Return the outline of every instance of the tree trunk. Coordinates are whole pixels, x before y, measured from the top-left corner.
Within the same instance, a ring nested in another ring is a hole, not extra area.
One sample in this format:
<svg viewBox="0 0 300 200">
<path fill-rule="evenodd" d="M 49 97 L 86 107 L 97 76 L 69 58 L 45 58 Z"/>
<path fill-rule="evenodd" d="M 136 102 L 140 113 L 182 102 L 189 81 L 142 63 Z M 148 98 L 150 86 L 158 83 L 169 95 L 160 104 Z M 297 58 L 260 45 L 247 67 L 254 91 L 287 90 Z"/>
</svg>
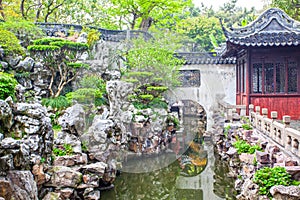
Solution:
<svg viewBox="0 0 300 200">
<path fill-rule="evenodd" d="M 146 18 L 145 19 L 143 18 L 139 28 L 140 30 L 145 31 L 147 32 L 151 25 L 152 25 L 153 19 L 150 17 Z"/>
<path fill-rule="evenodd" d="M 3 19 L 4 20 L 5 20 L 5 16 L 2 3 L 2 0 L 0 0 L 0 13 Z"/>
</svg>

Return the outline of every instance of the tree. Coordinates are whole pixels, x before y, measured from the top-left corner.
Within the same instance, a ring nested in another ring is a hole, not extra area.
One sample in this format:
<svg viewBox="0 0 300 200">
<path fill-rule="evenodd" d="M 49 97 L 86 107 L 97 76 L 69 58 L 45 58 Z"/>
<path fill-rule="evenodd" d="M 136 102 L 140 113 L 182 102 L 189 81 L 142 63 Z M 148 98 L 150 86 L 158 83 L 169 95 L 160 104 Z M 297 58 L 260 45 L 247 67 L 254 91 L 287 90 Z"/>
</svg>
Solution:
<svg viewBox="0 0 300 200">
<path fill-rule="evenodd" d="M 215 38 L 217 43 L 219 44 L 225 41 L 225 38 L 223 34 L 222 28 L 220 24 L 218 19 L 215 17 L 208 17 L 204 15 L 199 15 L 201 16 L 187 18 L 182 20 L 178 23 L 176 27 L 176 31 L 182 34 L 186 34 L 186 35 L 194 40 L 194 42 L 201 46 L 204 50 L 208 52 L 213 51 L 214 47 L 211 41 L 211 36 L 209 35 L 214 35 L 214 39 Z"/>
<path fill-rule="evenodd" d="M 44 39 L 35 40 L 34 45 L 28 46 L 28 50 L 31 52 L 34 57 L 39 58 L 46 68 L 48 68 L 51 73 L 51 78 L 50 83 L 48 88 L 50 93 L 50 97 L 58 97 L 66 85 L 76 78 L 76 76 L 80 73 L 80 69 L 88 67 L 86 65 L 78 61 L 81 55 L 89 49 L 88 45 L 83 43 L 78 43 L 69 41 L 59 38 L 42 38 Z"/>
<path fill-rule="evenodd" d="M 159 83 L 169 87 L 175 86 L 179 84 L 178 76 L 178 72 L 179 68 L 184 62 L 184 61 L 175 57 L 174 52 L 181 47 L 181 39 L 176 35 L 172 33 L 165 32 L 164 35 L 158 35 L 162 33 L 154 33 L 156 39 L 151 39 L 147 41 L 141 38 L 134 39 L 129 41 L 129 48 L 124 50 L 122 54 L 125 58 L 128 68 L 125 74 L 125 78 L 133 78 L 137 80 L 139 85 L 148 84 L 154 84 Z"/>
<path fill-rule="evenodd" d="M 284 11 L 290 16 L 294 19 L 299 20 L 300 20 L 299 12 L 300 10 L 300 1 L 298 0 L 272 0 L 272 7 L 276 7 L 280 8 Z"/>
<path fill-rule="evenodd" d="M 191 0 L 151 0 L 147 1 L 143 0 L 110 0 L 113 6 L 110 8 L 110 12 L 119 19 L 119 28 L 123 29 L 125 25 L 128 29 L 137 29 L 147 31 L 152 24 L 159 26 L 173 25 L 177 20 L 178 22 L 179 17 L 183 12 L 187 12 L 186 8 L 191 4 Z"/>
</svg>

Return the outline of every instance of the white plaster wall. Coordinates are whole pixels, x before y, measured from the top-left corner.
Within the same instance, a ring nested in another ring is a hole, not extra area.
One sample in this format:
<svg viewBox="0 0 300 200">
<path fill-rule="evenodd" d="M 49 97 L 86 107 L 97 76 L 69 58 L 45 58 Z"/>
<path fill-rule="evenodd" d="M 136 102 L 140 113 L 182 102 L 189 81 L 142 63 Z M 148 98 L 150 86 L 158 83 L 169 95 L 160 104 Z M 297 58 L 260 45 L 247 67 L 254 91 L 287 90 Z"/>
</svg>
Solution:
<svg viewBox="0 0 300 200">
<path fill-rule="evenodd" d="M 202 65 L 187 65 L 182 67 L 181 70 L 200 70 L 200 77 L 201 83 L 200 87 L 186 88 L 184 87 L 176 88 L 173 93 L 173 100 L 192 100 L 197 102 L 204 107 L 205 111 L 206 111 L 208 120 L 207 128 L 209 131 L 211 127 L 212 117 L 212 107 L 217 106 L 217 102 L 219 99 L 223 99 L 230 104 L 235 105 L 236 103 L 235 97 L 236 93 L 236 82 L 235 78 L 236 74 L 235 69 L 235 65 L 231 64 L 215 65 L 210 65 L 204 64 Z"/>
</svg>

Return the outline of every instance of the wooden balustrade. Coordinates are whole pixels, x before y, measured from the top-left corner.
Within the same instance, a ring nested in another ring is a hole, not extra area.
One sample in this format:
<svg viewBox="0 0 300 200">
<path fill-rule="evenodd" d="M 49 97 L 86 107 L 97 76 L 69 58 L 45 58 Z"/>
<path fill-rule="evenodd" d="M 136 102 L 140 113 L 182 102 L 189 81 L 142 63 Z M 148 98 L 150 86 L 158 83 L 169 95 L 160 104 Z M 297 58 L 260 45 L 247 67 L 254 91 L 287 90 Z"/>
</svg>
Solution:
<svg viewBox="0 0 300 200">
<path fill-rule="evenodd" d="M 265 135 L 295 155 L 300 157 L 300 131 L 290 127 L 291 117 L 287 115 L 283 116 L 282 120 L 278 120 L 277 117 L 278 115 L 276 111 L 271 111 L 270 116 L 272 117 L 268 119 L 268 109 L 264 108 L 261 109 L 258 105 L 254 109 L 254 105 L 249 105 L 249 117 L 251 125 Z M 224 112 L 225 117 L 230 116 L 231 110 L 235 110 L 237 107 L 229 104 L 222 101 L 223 102 L 219 102 L 219 106 L 220 110 Z"/>
</svg>

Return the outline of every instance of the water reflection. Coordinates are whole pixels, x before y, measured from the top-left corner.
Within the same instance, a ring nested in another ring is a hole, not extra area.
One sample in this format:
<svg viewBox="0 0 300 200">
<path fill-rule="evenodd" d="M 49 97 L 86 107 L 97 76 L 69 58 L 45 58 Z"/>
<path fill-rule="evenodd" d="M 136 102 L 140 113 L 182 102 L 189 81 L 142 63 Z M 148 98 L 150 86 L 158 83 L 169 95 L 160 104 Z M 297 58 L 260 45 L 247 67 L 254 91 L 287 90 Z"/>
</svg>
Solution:
<svg viewBox="0 0 300 200">
<path fill-rule="evenodd" d="M 101 196 L 102 200 L 180 200 L 209 200 L 234 199 L 232 191 L 232 187 L 233 179 L 226 178 L 226 168 L 222 168 L 222 174 L 215 174 L 215 171 L 220 172 L 215 164 L 214 150 L 213 145 L 209 142 L 203 142 L 202 135 L 197 125 L 200 118 L 185 118 L 185 128 L 183 132 L 178 134 L 175 140 L 170 147 L 173 151 L 155 156 L 148 156 L 128 158 L 127 162 L 122 163 L 125 170 L 116 180 L 114 184 L 115 188 L 108 191 L 102 191 Z M 153 167 L 145 173 L 145 169 L 139 170 L 143 168 L 149 169 Z M 138 173 L 127 173 L 128 171 Z M 214 177 L 220 179 L 215 181 Z M 223 165 L 223 162 L 216 162 Z"/>
</svg>

